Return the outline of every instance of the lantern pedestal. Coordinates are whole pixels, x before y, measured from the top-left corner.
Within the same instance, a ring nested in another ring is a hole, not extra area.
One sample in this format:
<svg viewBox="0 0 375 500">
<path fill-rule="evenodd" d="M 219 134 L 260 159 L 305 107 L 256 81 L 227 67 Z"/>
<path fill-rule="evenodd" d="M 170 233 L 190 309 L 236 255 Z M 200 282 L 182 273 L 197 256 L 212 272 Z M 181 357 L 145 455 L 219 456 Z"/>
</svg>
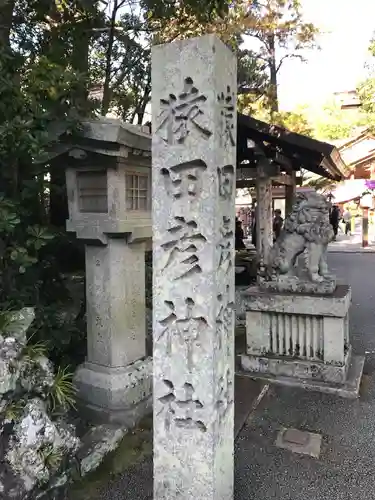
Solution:
<svg viewBox="0 0 375 500">
<path fill-rule="evenodd" d="M 83 125 L 83 140 L 66 151 L 66 173 L 69 213 L 66 230 L 76 232 L 77 238 L 85 240 L 86 267 L 87 361 L 76 371 L 75 380 L 80 406 L 88 416 L 99 421 L 116 422 L 131 427 L 151 409 L 152 379 L 152 360 L 146 357 L 145 255 L 147 240 L 151 240 L 151 137 L 144 129 L 114 120 L 100 119 Z"/>
<path fill-rule="evenodd" d="M 137 415 L 139 406 L 144 409 L 151 409 L 149 400 L 151 395 L 152 373 L 151 360 L 145 360 L 146 321 L 145 316 L 145 243 L 127 244 L 126 240 L 110 238 L 106 246 L 86 245 L 86 290 L 87 312 L 87 362 L 78 369 L 75 378 L 79 400 L 93 413 L 110 421 L 119 421 L 127 425 L 133 425 L 134 416 L 131 406 Z"/>
</svg>

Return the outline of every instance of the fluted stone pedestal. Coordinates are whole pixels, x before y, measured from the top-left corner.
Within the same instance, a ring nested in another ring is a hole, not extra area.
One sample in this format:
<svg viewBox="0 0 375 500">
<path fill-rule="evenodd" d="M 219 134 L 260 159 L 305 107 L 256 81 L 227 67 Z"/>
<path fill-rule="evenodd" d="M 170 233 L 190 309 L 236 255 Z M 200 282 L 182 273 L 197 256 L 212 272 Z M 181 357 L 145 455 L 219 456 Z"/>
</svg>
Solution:
<svg viewBox="0 0 375 500">
<path fill-rule="evenodd" d="M 243 295 L 246 305 L 247 353 L 241 356 L 241 368 L 251 376 L 263 378 L 277 383 L 337 394 L 344 397 L 353 398 L 358 396 L 359 386 L 365 357 L 353 355 L 349 340 L 349 310 L 351 299 L 351 290 L 349 286 L 339 285 L 331 295 L 307 295 L 264 291 L 256 287 L 248 289 Z"/>
</svg>

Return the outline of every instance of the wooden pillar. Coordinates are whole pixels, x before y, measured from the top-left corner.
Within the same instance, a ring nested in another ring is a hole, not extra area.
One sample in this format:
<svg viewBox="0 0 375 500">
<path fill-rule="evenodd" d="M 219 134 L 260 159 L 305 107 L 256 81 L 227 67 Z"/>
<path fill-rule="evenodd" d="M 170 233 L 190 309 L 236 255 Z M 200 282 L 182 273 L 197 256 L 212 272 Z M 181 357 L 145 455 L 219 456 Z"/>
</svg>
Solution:
<svg viewBox="0 0 375 500">
<path fill-rule="evenodd" d="M 362 210 L 362 247 L 368 247 L 368 222 L 369 224 L 368 217 L 369 209 L 365 206 Z"/>
<path fill-rule="evenodd" d="M 268 260 L 269 253 L 273 243 L 272 222 L 272 181 L 265 171 L 265 164 L 260 163 L 257 168 L 256 192 L 257 204 L 256 210 L 257 238 L 256 237 L 257 260 L 259 268 L 262 268 Z M 258 281 L 262 278 L 258 275 Z"/>
<path fill-rule="evenodd" d="M 285 188 L 285 217 L 286 217 L 291 213 L 295 198 L 296 192 L 296 173 L 297 172 L 293 171 L 290 176 L 292 179 L 292 184 L 290 185 L 286 185 Z"/>
</svg>

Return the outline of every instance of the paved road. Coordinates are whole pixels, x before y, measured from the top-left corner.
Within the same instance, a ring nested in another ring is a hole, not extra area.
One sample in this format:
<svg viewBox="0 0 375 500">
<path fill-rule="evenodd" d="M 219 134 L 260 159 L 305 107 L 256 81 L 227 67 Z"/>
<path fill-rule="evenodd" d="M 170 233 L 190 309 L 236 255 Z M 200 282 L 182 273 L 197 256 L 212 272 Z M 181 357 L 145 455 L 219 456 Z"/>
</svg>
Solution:
<svg viewBox="0 0 375 500">
<path fill-rule="evenodd" d="M 357 217 L 354 234 L 349 235 L 345 235 L 344 229 L 342 224 L 340 224 L 340 229 L 337 237 L 337 241 L 333 242 L 329 245 L 329 251 L 332 252 L 340 251 L 347 252 L 375 252 L 375 229 L 373 225 L 369 225 L 369 233 L 368 238 L 369 246 L 365 248 L 362 247 L 362 219 Z"/>
<path fill-rule="evenodd" d="M 358 353 L 367 353 L 365 370 L 368 375 L 364 381 L 361 398 L 353 402 L 326 395 L 276 387 L 270 391 L 241 433 L 236 443 L 235 500 L 353 500 L 375 500 L 375 312 L 375 254 L 329 254 L 330 265 L 340 278 L 349 282 L 353 290 L 353 301 L 350 324 L 354 351 Z M 117 477 L 101 491 L 102 500 L 152 500 L 152 460 L 148 459 Z M 293 427 L 322 434 L 323 440 L 320 458 L 316 459 L 276 448 L 274 444 L 277 432 L 282 427 Z"/>
<path fill-rule="evenodd" d="M 329 255 L 329 266 L 339 279 L 351 285 L 352 289 L 352 306 L 350 312 L 350 323 L 351 341 L 355 352 L 361 354 L 367 352 L 365 370 L 375 369 L 375 254 L 350 254 L 336 253 Z"/>
</svg>

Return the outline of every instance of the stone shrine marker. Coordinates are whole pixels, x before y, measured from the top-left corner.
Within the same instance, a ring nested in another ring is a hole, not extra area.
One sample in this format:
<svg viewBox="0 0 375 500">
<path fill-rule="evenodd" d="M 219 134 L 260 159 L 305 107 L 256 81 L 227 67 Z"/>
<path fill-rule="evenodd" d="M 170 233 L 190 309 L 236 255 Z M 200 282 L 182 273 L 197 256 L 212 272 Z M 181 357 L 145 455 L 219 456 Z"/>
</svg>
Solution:
<svg viewBox="0 0 375 500">
<path fill-rule="evenodd" d="M 233 498 L 234 352 L 234 254 L 236 155 L 236 60 L 234 55 L 214 34 L 154 47 L 152 53 L 152 90 L 153 132 L 152 148 L 153 218 L 153 303 L 154 437 L 154 500 L 228 500 Z"/>
</svg>

